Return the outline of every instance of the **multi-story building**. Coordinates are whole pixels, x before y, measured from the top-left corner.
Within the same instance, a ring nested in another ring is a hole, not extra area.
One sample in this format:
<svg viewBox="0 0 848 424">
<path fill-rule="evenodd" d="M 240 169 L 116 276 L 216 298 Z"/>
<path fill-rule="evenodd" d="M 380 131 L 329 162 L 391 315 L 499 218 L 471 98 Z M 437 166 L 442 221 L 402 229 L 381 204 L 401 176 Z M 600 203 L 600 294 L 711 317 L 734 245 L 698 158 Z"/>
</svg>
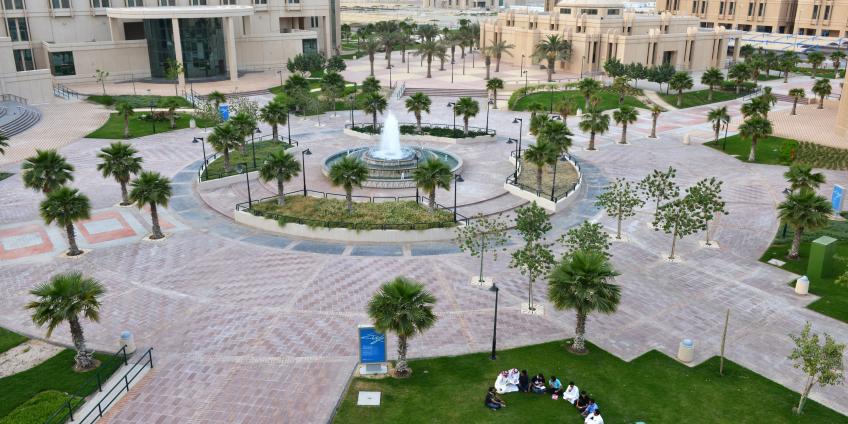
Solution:
<svg viewBox="0 0 848 424">
<path fill-rule="evenodd" d="M 732 37 L 738 37 L 741 33 L 720 28 L 709 30 L 699 29 L 699 19 L 689 16 L 676 16 L 668 13 L 658 14 L 639 14 L 625 10 L 623 1 L 618 0 L 562 0 L 545 13 L 527 13 L 517 9 L 500 13 L 496 21 L 489 21 L 481 25 L 481 43 L 488 46 L 494 41 L 505 41 L 516 46 L 511 52 L 512 56 L 505 55 L 502 60 L 517 64 L 525 57 L 530 58 L 538 42 L 548 35 L 559 34 L 571 43 L 572 53 L 570 61 L 561 61 L 556 68 L 575 73 L 597 72 L 601 70 L 605 61 L 610 58 L 616 58 L 624 63 L 640 63 L 647 66 L 669 63 L 682 70 L 701 70 L 711 67 L 725 67 L 728 40 Z"/>
<path fill-rule="evenodd" d="M 848 0 L 797 0 L 797 10 L 794 21 L 795 33 L 801 35 L 812 35 L 834 37 L 843 37 L 848 36 Z"/>
<path fill-rule="evenodd" d="M 476 9 L 493 10 L 499 7 L 500 0 L 422 0 L 422 6 L 426 8 L 436 8 L 459 9 L 467 10 L 468 9 Z"/>
</svg>

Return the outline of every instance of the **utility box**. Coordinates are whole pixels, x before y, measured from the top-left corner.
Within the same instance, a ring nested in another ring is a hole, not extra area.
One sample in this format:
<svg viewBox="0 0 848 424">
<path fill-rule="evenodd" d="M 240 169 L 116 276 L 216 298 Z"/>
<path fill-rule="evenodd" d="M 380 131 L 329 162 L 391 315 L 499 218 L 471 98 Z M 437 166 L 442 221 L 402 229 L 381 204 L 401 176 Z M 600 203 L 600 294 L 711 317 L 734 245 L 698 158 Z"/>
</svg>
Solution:
<svg viewBox="0 0 848 424">
<path fill-rule="evenodd" d="M 808 266 L 806 275 L 810 278 L 816 280 L 821 278 L 834 276 L 833 258 L 835 253 L 836 244 L 837 240 L 828 236 L 822 236 L 812 242 L 811 245 Z"/>
</svg>

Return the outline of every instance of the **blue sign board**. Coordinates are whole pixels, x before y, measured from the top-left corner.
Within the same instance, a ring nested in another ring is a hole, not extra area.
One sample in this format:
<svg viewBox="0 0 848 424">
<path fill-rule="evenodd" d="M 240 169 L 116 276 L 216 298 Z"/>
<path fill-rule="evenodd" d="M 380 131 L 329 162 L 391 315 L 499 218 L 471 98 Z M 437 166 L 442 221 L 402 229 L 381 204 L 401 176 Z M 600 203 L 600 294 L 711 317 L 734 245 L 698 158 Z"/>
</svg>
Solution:
<svg viewBox="0 0 848 424">
<path fill-rule="evenodd" d="M 360 362 L 365 364 L 372 363 L 386 362 L 387 358 L 386 338 L 384 334 L 379 333 L 373 326 L 360 325 L 358 329 L 360 356 Z"/>
<path fill-rule="evenodd" d="M 228 104 L 222 104 L 220 105 L 219 106 L 219 114 L 222 120 L 223 121 L 227 121 L 229 117 L 229 108 Z"/>
<path fill-rule="evenodd" d="M 832 201 L 832 207 L 835 213 L 838 213 L 842 211 L 843 203 L 844 195 L 843 197 L 844 192 L 844 188 L 839 185 L 835 185 L 833 189 L 831 201 Z"/>
</svg>

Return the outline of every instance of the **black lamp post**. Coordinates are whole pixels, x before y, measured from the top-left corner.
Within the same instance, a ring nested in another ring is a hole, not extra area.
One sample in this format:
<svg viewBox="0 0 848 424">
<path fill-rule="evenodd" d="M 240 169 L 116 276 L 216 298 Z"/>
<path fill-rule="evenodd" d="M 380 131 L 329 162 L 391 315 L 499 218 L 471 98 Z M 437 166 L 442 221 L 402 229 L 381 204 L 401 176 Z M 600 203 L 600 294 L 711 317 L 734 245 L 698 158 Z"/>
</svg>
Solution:
<svg viewBox="0 0 848 424">
<path fill-rule="evenodd" d="M 454 197 L 453 214 L 454 222 L 458 221 L 457 220 L 457 183 L 459 182 L 463 182 L 464 180 L 460 174 L 454 174 Z"/>
<path fill-rule="evenodd" d="M 453 85 L 454 81 L 454 65 L 455 61 L 452 59 L 450 63 L 451 67 L 451 82 Z"/>
<path fill-rule="evenodd" d="M 351 129 L 353 129 L 355 125 L 354 120 L 354 110 L 355 94 L 351 94 L 349 97 L 350 103 L 350 107 Z"/>
<path fill-rule="evenodd" d="M 726 151 L 726 143 L 729 126 L 730 121 L 729 119 L 726 123 L 725 121 L 725 133 L 722 146 L 722 150 L 725 151 Z"/>
<path fill-rule="evenodd" d="M 555 161 L 553 165 L 553 178 L 551 192 L 551 201 L 555 202 L 556 203 L 555 197 L 556 177 L 558 164 L 557 162 L 559 161 Z"/>
<path fill-rule="evenodd" d="M 518 145 L 517 150 L 517 154 L 516 158 L 520 160 L 521 154 L 522 137 L 523 127 L 523 119 L 521 118 L 515 117 L 512 124 L 519 123 L 520 127 L 519 132 Z"/>
<path fill-rule="evenodd" d="M 195 144 L 199 142 L 201 142 L 200 143 L 202 147 L 203 157 L 203 161 L 205 166 L 208 165 L 207 157 L 205 151 L 205 147 L 204 138 L 202 137 L 194 137 L 192 143 Z"/>
<path fill-rule="evenodd" d="M 248 195 L 248 204 L 249 204 L 248 208 L 252 207 L 252 201 L 250 185 L 249 178 L 249 173 L 248 168 L 246 163 L 242 164 L 238 164 L 237 171 L 244 173 L 246 179 Z"/>
<path fill-rule="evenodd" d="M 513 138 L 508 138 L 507 143 L 507 144 L 511 144 L 515 143 L 516 145 L 515 158 L 516 158 L 515 162 L 514 173 L 514 179 L 517 184 L 518 157 L 517 159 L 518 154 L 518 151 L 517 146 L 518 148 L 517 140 Z"/>
<path fill-rule="evenodd" d="M 523 69 L 525 56 L 523 53 L 521 56 L 520 74 L 524 74 L 524 67 Z"/>
<path fill-rule="evenodd" d="M 782 231 L 782 238 L 785 240 L 788 227 L 788 223 L 784 221 L 784 223 Z M 787 196 L 792 193 L 792 189 L 786 188 L 781 192 L 785 195 L 783 196 Z"/>
<path fill-rule="evenodd" d="M 490 98 L 487 102 L 486 119 L 486 125 L 485 130 L 488 135 L 489 121 L 489 114 L 490 106 L 494 104 L 494 100 Z"/>
<path fill-rule="evenodd" d="M 286 108 L 286 120 L 288 136 L 288 142 L 290 146 L 292 144 L 291 135 L 290 113 L 290 109 L 288 105 Z"/>
<path fill-rule="evenodd" d="M 456 104 L 452 102 L 449 102 L 447 105 L 448 108 L 449 106 L 452 110 L 453 118 L 453 130 L 455 133 L 456 129 L 456 119 L 455 106 Z"/>
<path fill-rule="evenodd" d="M 257 127 L 258 128 L 254 128 L 254 130 L 251 134 L 252 159 L 253 161 L 253 167 L 255 170 L 257 166 L 256 162 L 255 147 L 255 142 L 254 135 L 257 134 L 261 133 L 261 130 Z"/>
<path fill-rule="evenodd" d="M 525 93 L 528 88 L 529 82 L 529 75 L 528 70 L 524 70 L 522 73 L 524 74 L 525 78 Z"/>
<path fill-rule="evenodd" d="M 151 100 L 149 104 L 150 110 L 150 116 L 152 125 L 153 133 L 154 134 L 156 134 L 156 130 L 155 123 L 156 120 L 154 114 L 154 110 L 155 103 Z"/>
<path fill-rule="evenodd" d="M 492 349 L 490 359 L 492 360 L 496 360 L 496 347 L 497 327 L 497 323 L 499 296 L 499 289 L 494 283 L 488 290 L 495 292 L 495 306 L 494 313 L 493 326 Z"/>
<path fill-rule="evenodd" d="M 414 156 L 416 163 L 416 170 L 418 169 L 420 157 L 418 152 L 416 151 L 415 155 Z M 417 183 L 415 187 L 416 193 L 416 203 L 418 203 L 420 198 L 419 195 L 419 187 Z"/>
<path fill-rule="evenodd" d="M 280 86 L 282 89 L 283 85 L 283 71 L 281 70 L 276 71 L 276 72 L 280 77 Z"/>
<path fill-rule="evenodd" d="M 307 148 L 301 152 L 302 156 L 302 170 L 301 170 L 303 181 L 303 197 L 307 196 L 306 176 L 305 157 L 306 155 L 310 155 L 312 154 L 309 148 Z"/>
<path fill-rule="evenodd" d="M 389 88 L 391 89 L 393 88 L 392 83 L 392 70 L 394 66 L 395 65 L 388 65 L 389 75 Z"/>
</svg>

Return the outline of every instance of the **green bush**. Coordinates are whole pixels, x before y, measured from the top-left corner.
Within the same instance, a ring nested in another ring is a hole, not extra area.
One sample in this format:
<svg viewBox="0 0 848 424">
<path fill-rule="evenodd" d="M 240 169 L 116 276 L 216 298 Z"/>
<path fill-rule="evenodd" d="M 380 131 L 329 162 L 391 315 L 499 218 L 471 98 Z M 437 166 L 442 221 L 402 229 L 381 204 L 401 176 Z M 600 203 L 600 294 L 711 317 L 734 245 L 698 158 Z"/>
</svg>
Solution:
<svg viewBox="0 0 848 424">
<path fill-rule="evenodd" d="M 456 129 L 449 127 L 430 127 L 422 124 L 422 129 L 421 134 L 438 137 L 453 138 L 457 139 L 464 138 L 470 138 L 487 135 L 486 131 L 475 131 L 470 128 L 468 134 L 465 134 L 462 126 L 458 124 Z M 368 134 L 380 134 L 382 127 L 375 128 L 367 124 L 353 128 L 355 131 Z M 400 125 L 400 133 L 404 135 L 411 135 L 418 134 L 416 125 Z"/>
<path fill-rule="evenodd" d="M 88 96 L 87 100 L 94 103 L 106 106 L 111 106 L 118 103 L 125 102 L 135 109 L 140 108 L 149 108 L 152 102 L 156 108 L 163 107 L 168 99 L 175 99 L 178 103 L 180 108 L 189 108 L 192 106 L 190 102 L 184 98 L 179 96 L 132 95 L 106 96 L 96 95 Z"/>
<path fill-rule="evenodd" d="M 749 92 L 755 90 L 757 86 L 757 83 L 745 81 L 740 86 L 740 90 L 743 92 Z M 735 93 L 736 87 L 735 82 L 731 80 L 726 80 L 722 82 L 722 90 L 729 91 L 734 91 Z"/>
<path fill-rule="evenodd" d="M 17 407 L 4 417 L 0 418 L 0 424 L 42 424 L 54 413 L 58 410 L 69 400 L 79 400 L 57 390 L 48 390 L 39 393 Z"/>
</svg>

